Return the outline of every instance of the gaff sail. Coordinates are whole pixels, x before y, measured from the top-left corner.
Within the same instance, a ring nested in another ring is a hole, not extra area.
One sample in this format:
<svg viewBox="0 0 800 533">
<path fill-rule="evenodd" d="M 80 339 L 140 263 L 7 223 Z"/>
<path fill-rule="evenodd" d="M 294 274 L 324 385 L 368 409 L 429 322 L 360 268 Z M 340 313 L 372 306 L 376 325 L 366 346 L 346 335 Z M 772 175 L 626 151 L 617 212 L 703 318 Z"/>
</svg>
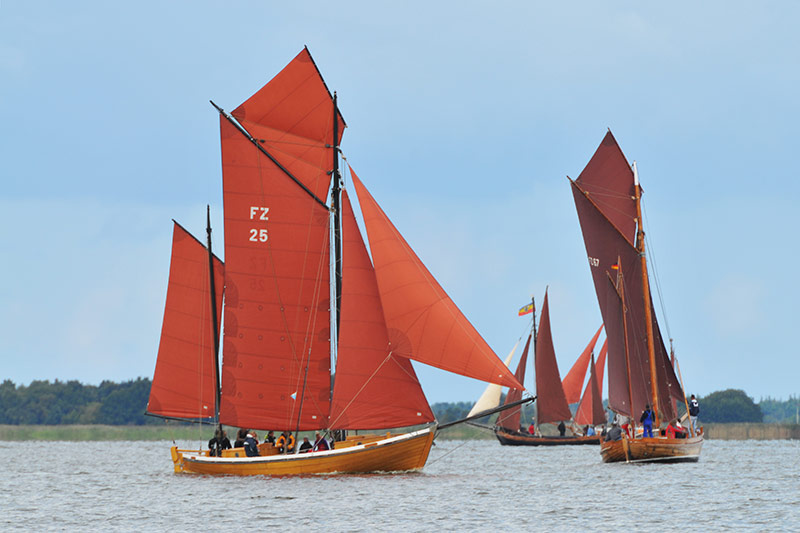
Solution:
<svg viewBox="0 0 800 533">
<path fill-rule="evenodd" d="M 590 358 L 603 327 L 602 324 L 567 374 L 562 382 L 562 385 L 566 398 L 568 404 L 573 404 L 579 401 L 581 397 L 581 391 L 589 364 Z"/>
<path fill-rule="evenodd" d="M 215 419 L 215 409 L 217 380 L 214 349 L 214 328 L 220 326 L 213 324 L 209 270 L 209 260 L 208 249 L 175 221 L 173 232 L 172 253 L 166 303 L 157 360 L 147 408 L 148 414 L 170 418 L 185 419 Z M 224 265 L 215 255 L 213 259 L 217 313 L 219 317 L 222 304 Z"/>
<path fill-rule="evenodd" d="M 537 423 L 541 424 L 559 421 L 570 420 L 572 416 L 562 386 L 553 345 L 549 315 L 548 295 L 546 291 L 543 303 L 537 336 L 535 359 L 537 407 Z"/>
</svg>

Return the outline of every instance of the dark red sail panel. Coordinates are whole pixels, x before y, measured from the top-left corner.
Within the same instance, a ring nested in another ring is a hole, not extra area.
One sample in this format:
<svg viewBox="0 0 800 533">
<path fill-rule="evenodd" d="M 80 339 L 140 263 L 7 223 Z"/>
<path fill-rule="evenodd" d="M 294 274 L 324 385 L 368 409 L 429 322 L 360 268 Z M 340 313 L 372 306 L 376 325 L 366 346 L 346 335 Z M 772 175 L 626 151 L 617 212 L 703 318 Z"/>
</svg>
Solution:
<svg viewBox="0 0 800 533">
<path fill-rule="evenodd" d="M 572 416 L 562 387 L 553 344 L 550 325 L 548 297 L 546 292 L 541 314 L 535 353 L 535 360 L 537 404 L 537 420 L 538 424 L 561 421 L 570 420 Z"/>
<path fill-rule="evenodd" d="M 394 353 L 458 374 L 514 388 L 524 388 L 487 344 L 440 286 L 403 238 L 357 177 L 353 175 L 366 227 L 392 349 Z"/>
<path fill-rule="evenodd" d="M 339 429 L 393 428 L 431 422 L 434 417 L 409 359 L 395 355 L 391 351 L 374 270 L 356 222 L 347 192 L 342 191 L 342 299 L 337 363 L 331 410 L 330 428 Z"/>
<path fill-rule="evenodd" d="M 594 155 L 576 181 L 581 188 L 600 210 L 628 241 L 633 246 L 636 232 L 636 211 L 633 172 L 625 157 L 610 130 L 604 138 Z"/>
<path fill-rule="evenodd" d="M 307 49 L 304 49 L 279 73 L 262 88 L 233 111 L 232 115 L 274 156 L 321 199 L 325 200 L 330 182 L 330 170 L 333 158 L 332 147 L 339 144 L 345 127 L 344 121 L 337 110 L 338 129 L 336 142 L 334 142 L 334 105 L 331 95 Z"/>
<path fill-rule="evenodd" d="M 221 116 L 221 133 L 225 224 L 226 300 L 224 324 L 221 421 L 228 425 L 264 429 L 317 429 L 327 427 L 330 405 L 329 222 L 329 212 L 293 181 L 226 119 Z"/>
<path fill-rule="evenodd" d="M 198 419 L 215 417 L 216 378 L 214 346 L 214 327 L 212 315 L 208 249 L 175 222 L 173 233 L 172 254 L 166 302 L 158 355 L 147 409 L 148 413 L 171 418 Z M 224 265 L 218 258 L 214 257 L 214 270 L 217 316 L 221 317 L 222 297 L 224 282 Z"/>
<path fill-rule="evenodd" d="M 590 359 L 598 338 L 603 328 L 602 324 L 591 340 L 574 364 L 564 379 L 562 385 L 568 404 L 572 404 L 578 402 L 581 397 L 581 391 L 585 378 Z"/>
<path fill-rule="evenodd" d="M 499 412 L 497 425 L 510 431 L 516 431 L 520 429 L 521 405 Z M 528 356 L 532 335 L 529 336 L 515 373 L 515 377 L 520 383 L 524 383 Z M 511 388 L 508 393 L 504 405 L 507 405 L 521 400 L 523 391 L 519 389 Z"/>
<path fill-rule="evenodd" d="M 609 343 L 609 397 L 612 409 L 622 413 L 628 413 L 630 408 L 616 402 L 624 399 L 616 395 L 621 390 L 616 380 L 620 377 L 618 356 L 624 361 L 625 347 L 627 346 L 630 365 L 630 375 L 633 400 L 633 412 L 636 417 L 650 401 L 650 374 L 641 265 L 639 253 L 634 247 L 603 214 L 582 191 L 576 182 L 572 182 L 573 194 L 579 218 L 596 291 Z M 622 332 L 621 311 L 616 308 L 621 305 L 616 294 L 615 284 L 608 278 L 616 279 L 620 272 L 624 283 L 624 288 L 627 334 L 627 345 Z M 617 324 L 611 325 L 612 320 L 619 320 L 619 330 L 612 334 L 612 328 L 617 330 Z M 629 404 L 631 400 L 624 400 L 625 405 Z"/>
<path fill-rule="evenodd" d="M 590 425 L 594 426 L 606 423 L 605 411 L 602 404 L 602 399 L 596 367 L 593 355 L 592 356 L 590 374 L 590 378 L 587 385 L 575 415 L 575 422 L 580 425 Z"/>
<path fill-rule="evenodd" d="M 608 350 L 608 340 L 606 339 L 601 347 L 596 366 L 595 371 L 598 377 L 598 381 L 599 391 L 602 399 L 603 391 L 603 386 L 604 372 L 605 366 Z"/>
</svg>

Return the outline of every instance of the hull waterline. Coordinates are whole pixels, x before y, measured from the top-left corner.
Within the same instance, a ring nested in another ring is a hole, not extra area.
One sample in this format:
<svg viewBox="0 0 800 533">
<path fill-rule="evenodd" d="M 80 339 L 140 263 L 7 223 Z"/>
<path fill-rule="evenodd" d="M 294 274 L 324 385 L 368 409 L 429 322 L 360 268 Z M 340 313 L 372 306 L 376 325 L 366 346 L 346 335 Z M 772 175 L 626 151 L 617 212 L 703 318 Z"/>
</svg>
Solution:
<svg viewBox="0 0 800 533">
<path fill-rule="evenodd" d="M 434 428 L 426 428 L 415 432 L 375 440 L 338 449 L 300 454 L 274 455 L 263 457 L 209 457 L 195 452 L 189 453 L 183 452 L 175 447 L 171 449 L 176 473 L 189 473 L 215 475 L 265 475 L 276 476 L 343 473 L 397 472 L 419 470 L 425 465 L 434 437 Z"/>
</svg>

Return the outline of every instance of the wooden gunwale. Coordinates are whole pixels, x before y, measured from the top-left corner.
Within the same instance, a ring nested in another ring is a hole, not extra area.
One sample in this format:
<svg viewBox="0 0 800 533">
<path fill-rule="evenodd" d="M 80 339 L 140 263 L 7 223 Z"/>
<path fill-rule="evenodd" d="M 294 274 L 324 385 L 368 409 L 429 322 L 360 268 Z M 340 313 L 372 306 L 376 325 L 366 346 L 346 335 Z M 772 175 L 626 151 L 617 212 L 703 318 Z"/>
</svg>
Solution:
<svg viewBox="0 0 800 533">
<path fill-rule="evenodd" d="M 548 446 L 571 445 L 595 445 L 600 443 L 600 436 L 554 436 L 550 437 L 546 436 L 541 436 L 514 434 L 499 430 L 495 430 L 495 434 L 498 440 L 502 445 L 523 446 Z"/>
<path fill-rule="evenodd" d="M 422 468 L 427 460 L 434 435 L 434 427 L 429 427 L 424 429 L 409 433 L 346 447 L 342 449 L 297 454 L 250 457 L 211 457 L 195 453 L 185 455 L 174 447 L 173 456 L 176 472 L 220 475 L 295 475 L 329 473 L 361 473 L 385 471 L 390 472 L 416 470 Z"/>
</svg>

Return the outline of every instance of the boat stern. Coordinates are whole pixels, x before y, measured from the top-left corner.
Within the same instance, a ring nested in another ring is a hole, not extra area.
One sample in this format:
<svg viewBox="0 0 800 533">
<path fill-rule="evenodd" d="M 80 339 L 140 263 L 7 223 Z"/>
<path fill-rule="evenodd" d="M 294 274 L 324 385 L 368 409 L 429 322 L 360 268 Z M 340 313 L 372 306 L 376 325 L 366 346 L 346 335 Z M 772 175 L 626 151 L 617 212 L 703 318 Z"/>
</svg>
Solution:
<svg viewBox="0 0 800 533">
<path fill-rule="evenodd" d="M 179 451 L 177 446 L 172 446 L 170 449 L 173 462 L 174 466 L 174 473 L 183 473 L 183 454 Z"/>
</svg>

